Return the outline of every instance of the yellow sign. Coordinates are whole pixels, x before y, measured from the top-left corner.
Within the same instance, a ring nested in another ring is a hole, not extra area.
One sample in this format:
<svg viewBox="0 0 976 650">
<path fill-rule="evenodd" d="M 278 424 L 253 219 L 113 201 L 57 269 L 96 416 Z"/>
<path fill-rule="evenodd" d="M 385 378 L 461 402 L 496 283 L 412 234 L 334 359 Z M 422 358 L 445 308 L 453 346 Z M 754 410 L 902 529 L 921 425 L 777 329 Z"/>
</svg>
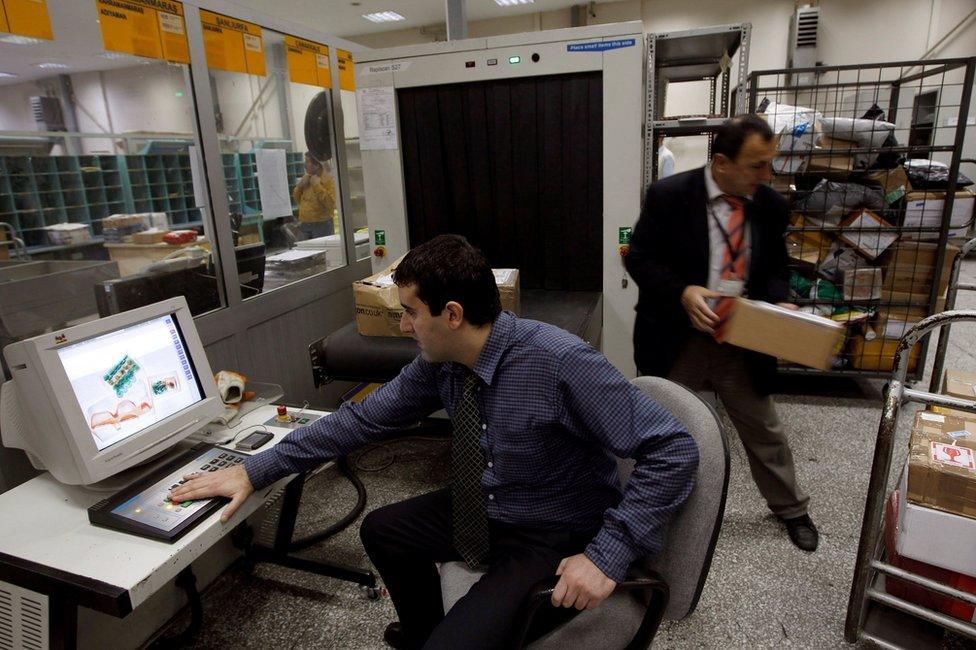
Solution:
<svg viewBox="0 0 976 650">
<path fill-rule="evenodd" d="M 200 13 L 208 66 L 212 68 L 261 76 L 265 76 L 266 71 L 261 26 L 200 9 Z"/>
<path fill-rule="evenodd" d="M 337 48 L 337 61 L 339 72 L 340 89 L 345 90 L 354 91 L 355 89 L 353 57 L 351 53 Z"/>
<path fill-rule="evenodd" d="M 286 35 L 285 40 L 289 77 L 292 82 L 331 88 L 331 73 L 328 47 L 318 43 Z"/>
<path fill-rule="evenodd" d="M 0 0 L 0 31 L 25 36 L 52 40 L 53 36 L 46 0 Z"/>
<path fill-rule="evenodd" d="M 179 63 L 189 63 L 189 55 L 182 3 L 175 0 L 95 0 L 105 49 L 120 52 Z"/>
</svg>

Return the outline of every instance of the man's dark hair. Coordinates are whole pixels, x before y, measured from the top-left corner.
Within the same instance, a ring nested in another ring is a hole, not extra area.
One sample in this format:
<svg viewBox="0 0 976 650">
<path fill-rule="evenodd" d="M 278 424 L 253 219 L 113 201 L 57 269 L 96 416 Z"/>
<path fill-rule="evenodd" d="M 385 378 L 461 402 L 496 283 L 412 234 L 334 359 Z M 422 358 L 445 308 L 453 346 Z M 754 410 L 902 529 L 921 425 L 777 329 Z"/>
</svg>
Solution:
<svg viewBox="0 0 976 650">
<path fill-rule="evenodd" d="M 462 236 L 449 234 L 438 236 L 410 250 L 398 265 L 394 273 L 394 281 L 399 286 L 415 285 L 418 298 L 427 305 L 432 315 L 439 315 L 449 301 L 455 301 L 463 307 L 465 319 L 474 325 L 481 325 L 493 322 L 501 310 L 499 293 L 491 267 L 482 253 Z"/>
<path fill-rule="evenodd" d="M 773 133 L 768 123 L 762 118 L 754 114 L 747 114 L 730 119 L 717 130 L 712 146 L 712 155 L 722 154 L 734 162 L 740 152 L 745 141 L 750 134 L 759 134 L 765 142 L 769 142 L 773 137 Z"/>
</svg>

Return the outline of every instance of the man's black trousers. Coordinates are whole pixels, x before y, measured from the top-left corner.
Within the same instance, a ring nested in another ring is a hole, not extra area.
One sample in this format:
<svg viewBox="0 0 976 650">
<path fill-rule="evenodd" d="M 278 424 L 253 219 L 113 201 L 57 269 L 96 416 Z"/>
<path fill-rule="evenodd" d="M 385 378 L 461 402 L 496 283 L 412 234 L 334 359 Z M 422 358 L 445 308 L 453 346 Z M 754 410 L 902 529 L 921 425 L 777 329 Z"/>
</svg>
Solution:
<svg viewBox="0 0 976 650">
<path fill-rule="evenodd" d="M 538 529 L 490 521 L 490 554 L 487 573 L 444 615 L 439 574 L 434 564 L 462 559 L 452 544 L 450 489 L 443 489 L 375 510 L 364 518 L 360 533 L 366 551 L 385 583 L 411 647 L 435 649 L 509 648 L 513 645 L 520 610 L 532 586 L 542 579 L 554 575 L 562 559 L 582 552 L 596 534 L 596 529 L 583 532 Z M 548 605 L 540 609 L 540 621 L 533 628 L 531 636 L 540 634 L 572 616 L 576 609 L 555 610 Z"/>
</svg>

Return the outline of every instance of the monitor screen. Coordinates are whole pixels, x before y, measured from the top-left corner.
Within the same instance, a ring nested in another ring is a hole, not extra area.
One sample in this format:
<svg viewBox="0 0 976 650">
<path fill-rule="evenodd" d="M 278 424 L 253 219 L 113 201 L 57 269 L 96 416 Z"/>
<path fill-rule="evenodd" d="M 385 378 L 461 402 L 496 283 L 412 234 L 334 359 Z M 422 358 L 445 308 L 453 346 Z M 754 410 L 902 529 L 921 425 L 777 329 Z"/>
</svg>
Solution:
<svg viewBox="0 0 976 650">
<path fill-rule="evenodd" d="M 75 397 L 85 417 L 96 446 L 99 451 L 124 440 L 204 399 L 205 395 L 177 320 L 172 313 L 135 324 L 58 349 L 57 353 Z"/>
</svg>

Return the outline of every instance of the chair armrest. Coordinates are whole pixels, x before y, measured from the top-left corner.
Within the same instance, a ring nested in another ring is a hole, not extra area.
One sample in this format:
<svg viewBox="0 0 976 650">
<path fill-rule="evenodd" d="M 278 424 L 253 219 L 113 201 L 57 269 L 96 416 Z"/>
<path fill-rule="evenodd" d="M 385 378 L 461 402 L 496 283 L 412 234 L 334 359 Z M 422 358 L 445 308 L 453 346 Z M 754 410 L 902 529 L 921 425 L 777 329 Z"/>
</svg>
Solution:
<svg viewBox="0 0 976 650">
<path fill-rule="evenodd" d="M 627 646 L 627 650 L 648 648 L 658 629 L 669 600 L 669 586 L 656 571 L 646 571 L 646 575 L 634 578 L 617 584 L 612 593 L 633 592 L 645 592 L 648 597 L 648 604 L 639 628 Z M 556 574 L 538 582 L 530 591 L 520 611 L 515 647 L 519 650 L 524 647 L 529 629 L 538 609 L 550 601 L 559 578 Z"/>
</svg>

